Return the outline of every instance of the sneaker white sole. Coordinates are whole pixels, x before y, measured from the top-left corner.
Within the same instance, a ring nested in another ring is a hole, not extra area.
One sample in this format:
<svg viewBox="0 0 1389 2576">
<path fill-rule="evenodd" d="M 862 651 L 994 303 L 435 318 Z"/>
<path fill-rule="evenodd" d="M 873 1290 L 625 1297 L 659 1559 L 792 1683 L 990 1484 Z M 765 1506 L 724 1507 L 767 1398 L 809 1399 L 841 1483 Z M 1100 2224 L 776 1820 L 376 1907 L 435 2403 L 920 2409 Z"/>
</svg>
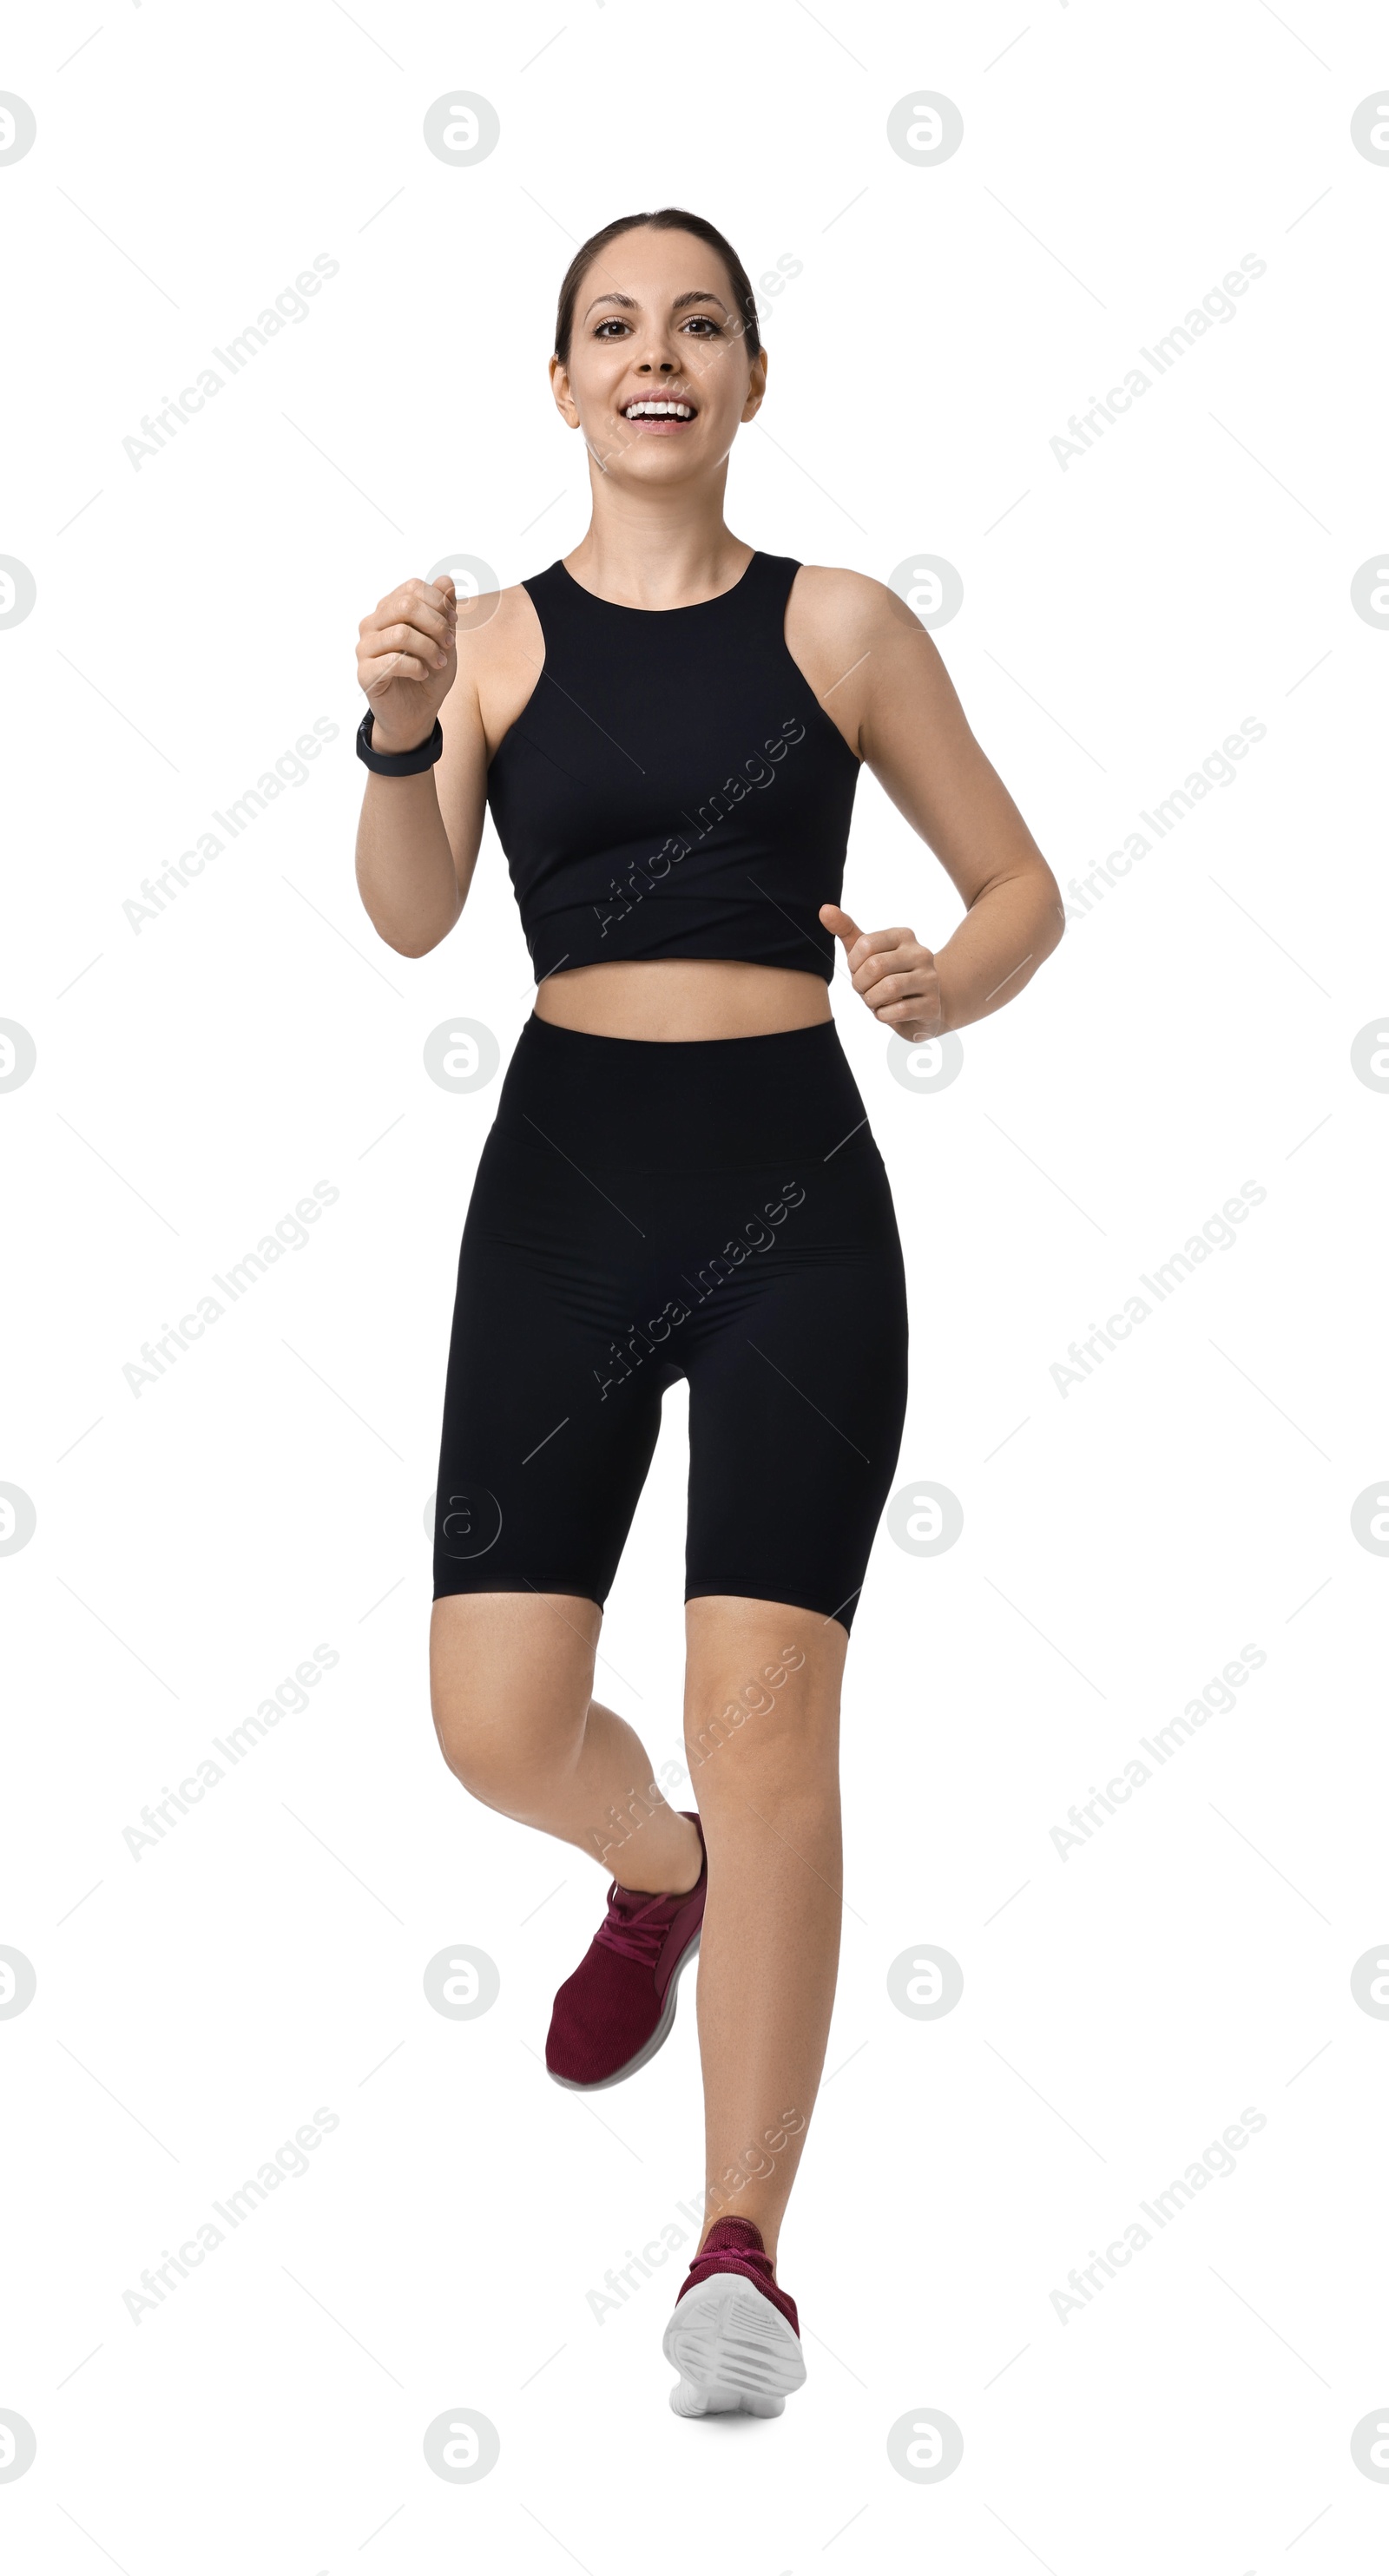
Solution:
<svg viewBox="0 0 1389 2576">
<path fill-rule="evenodd" d="M 669 2393 L 672 2410 L 687 2418 L 740 2410 L 760 2417 L 781 2415 L 787 2394 L 802 2386 L 807 2374 L 800 2341 L 780 2312 L 760 2291 L 735 2274 L 712 2274 L 680 2297 L 663 2339 L 663 2354 L 680 2375 L 678 2385 Z"/>
<path fill-rule="evenodd" d="M 626 2080 L 647 2064 L 668 2038 L 676 2014 L 679 1982 L 686 1969 L 698 1954 L 702 1937 L 702 1925 L 680 1958 L 669 1982 L 660 2018 L 649 2039 L 626 2063 L 609 2075 L 590 2082 L 584 2082 L 562 2076 L 547 2068 L 551 2080 L 565 2088 L 589 2092 L 605 2089 Z"/>
</svg>

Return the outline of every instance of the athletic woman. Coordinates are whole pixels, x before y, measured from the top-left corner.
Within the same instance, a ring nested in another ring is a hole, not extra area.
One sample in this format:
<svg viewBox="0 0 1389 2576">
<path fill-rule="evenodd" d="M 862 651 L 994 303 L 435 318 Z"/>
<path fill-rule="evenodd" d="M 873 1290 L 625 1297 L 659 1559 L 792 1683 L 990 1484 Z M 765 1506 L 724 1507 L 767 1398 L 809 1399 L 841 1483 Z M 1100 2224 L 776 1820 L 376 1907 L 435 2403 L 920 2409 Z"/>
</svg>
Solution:
<svg viewBox="0 0 1389 2576">
<path fill-rule="evenodd" d="M 837 1737 L 842 1670 L 876 1525 L 894 1478 L 906 1398 L 907 1298 L 889 1183 L 829 1008 L 837 941 L 855 992 L 883 1030 L 917 1042 L 975 1021 L 1017 995 L 1062 936 L 1055 878 L 969 727 L 930 634 L 877 579 L 758 551 L 724 524 L 724 484 L 736 432 L 760 412 L 768 377 L 749 280 L 729 243 L 704 219 L 672 208 L 610 223 L 579 250 L 562 285 L 550 377 L 557 410 L 589 451 L 592 521 L 571 552 L 522 584 L 461 602 L 450 578 L 406 580 L 361 623 L 357 673 L 369 704 L 357 744 L 369 769 L 356 853 L 362 902 L 382 939 L 406 957 L 435 949 L 465 905 L 489 805 L 509 865 L 538 985 L 482 1152 L 463 1233 L 438 1479 L 431 1656 L 434 1720 L 447 1764 L 477 1800 L 585 1852 L 612 1873 L 605 1920 L 555 2000 L 546 2064 L 559 2084 L 591 2091 L 633 2075 L 668 2035 L 681 1971 L 701 1948 L 697 2010 L 706 2107 L 707 2217 L 665 2338 L 677 2413 L 777 2412 L 805 2376 L 796 2305 L 776 2279 L 777 2238 L 820 2080 L 836 1977 L 842 1889 Z M 689 1383 L 685 1738 L 697 1810 L 672 1809 L 632 1726 L 592 1695 L 601 1616 L 657 1437 L 665 1389 Z M 948 872 L 966 915 L 938 954 L 903 926 L 865 933 L 840 903 L 850 811 L 863 762 Z"/>
</svg>

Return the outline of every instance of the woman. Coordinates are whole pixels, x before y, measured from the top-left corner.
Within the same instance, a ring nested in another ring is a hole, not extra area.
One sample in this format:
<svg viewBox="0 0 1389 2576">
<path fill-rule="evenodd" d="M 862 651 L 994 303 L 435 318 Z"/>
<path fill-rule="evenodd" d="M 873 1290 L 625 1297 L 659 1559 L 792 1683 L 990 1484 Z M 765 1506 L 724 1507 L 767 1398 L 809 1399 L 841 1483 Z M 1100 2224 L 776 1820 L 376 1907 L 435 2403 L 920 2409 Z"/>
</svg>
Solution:
<svg viewBox="0 0 1389 2576">
<path fill-rule="evenodd" d="M 1062 935 L 1056 881 L 969 727 L 931 638 L 893 592 L 871 577 L 761 553 L 727 530 L 722 501 L 737 426 L 758 414 L 768 377 L 748 278 L 724 236 L 701 218 L 672 208 L 610 223 L 579 250 L 561 289 L 551 380 L 558 411 L 589 449 L 593 518 L 572 553 L 521 585 L 461 604 L 449 579 L 405 581 L 361 623 L 358 671 L 369 704 L 357 745 L 369 768 L 356 856 L 360 894 L 381 938 L 407 957 L 434 949 L 463 910 L 489 803 L 520 904 L 538 985 L 480 1161 L 463 1236 L 438 1485 L 431 1661 L 435 1720 L 445 1760 L 474 1797 L 616 1870 L 593 1946 L 557 1994 L 546 2063 L 559 2083 L 591 2090 L 631 2076 L 668 2035 L 681 1972 L 703 1943 L 696 2006 L 706 2100 L 707 2220 L 665 2338 L 677 2413 L 777 2412 L 805 2376 L 795 2304 L 775 2279 L 776 2240 L 819 2084 L 837 1970 L 841 1859 L 836 1733 L 844 1658 L 875 1527 L 893 1481 L 905 1405 L 907 1322 L 900 1249 L 887 1178 L 829 1009 L 837 939 L 855 991 L 883 1028 L 915 1042 L 979 1019 L 1019 992 Z M 671 1809 L 631 1726 L 591 1695 L 601 1615 L 657 1436 L 663 1391 L 683 1375 L 690 1385 L 686 1741 L 698 1812 Z M 864 760 L 949 874 L 967 914 L 938 955 L 901 927 L 865 934 L 839 902 L 853 791 Z"/>
</svg>

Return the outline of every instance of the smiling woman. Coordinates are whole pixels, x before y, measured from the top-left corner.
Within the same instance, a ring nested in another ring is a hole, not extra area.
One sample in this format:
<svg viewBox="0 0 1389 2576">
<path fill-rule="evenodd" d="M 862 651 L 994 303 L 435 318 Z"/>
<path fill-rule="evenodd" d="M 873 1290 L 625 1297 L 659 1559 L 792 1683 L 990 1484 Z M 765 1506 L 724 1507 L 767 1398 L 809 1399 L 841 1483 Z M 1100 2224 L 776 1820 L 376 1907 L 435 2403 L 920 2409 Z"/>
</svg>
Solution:
<svg viewBox="0 0 1389 2576">
<path fill-rule="evenodd" d="M 587 1955 L 556 1995 L 545 2060 L 557 2083 L 588 2092 L 631 2077 L 669 2035 L 681 1973 L 698 1951 L 707 2174 L 704 2230 L 665 2335 L 677 2414 L 777 2413 L 806 2376 L 795 2303 L 776 2280 L 777 2239 L 820 2079 L 835 1985 L 840 1918 L 839 1695 L 851 1625 L 897 1458 L 907 1393 L 907 1295 L 890 1186 L 829 1005 L 838 942 L 853 990 L 884 1031 L 919 1043 L 1003 1007 L 1058 943 L 1063 915 L 1053 874 L 970 729 L 932 639 L 892 589 L 867 574 L 764 552 L 732 534 L 723 516 L 729 454 L 766 397 L 768 366 L 746 269 L 712 223 L 672 207 L 616 220 L 582 245 L 562 283 L 549 379 L 558 417 L 586 448 L 592 518 L 569 552 L 514 587 L 461 604 L 450 579 L 406 581 L 361 622 L 365 786 L 357 881 L 376 930 L 402 956 L 434 949 L 463 911 L 490 811 L 512 877 L 537 983 L 477 1171 L 460 1258 L 438 1484 L 431 1650 L 435 1724 L 447 1763 L 480 1802 L 624 1869 Z M 699 1812 L 672 1810 L 638 1736 L 592 1694 L 601 1618 L 658 1436 L 663 1393 L 689 1383 L 686 1735 Z M 966 915 L 938 955 L 902 925 L 865 934 L 840 902 L 855 790 L 864 764 L 946 869 Z M 701 1755 L 753 1673 L 777 1694 Z"/>
<path fill-rule="evenodd" d="M 751 282 L 731 246 L 711 223 L 678 209 L 667 209 L 639 220 L 650 233 L 677 232 L 702 243 L 710 254 L 719 285 L 691 286 L 671 299 L 670 316 L 684 342 L 741 341 L 744 356 L 754 366 L 762 351 Z M 641 318 L 640 300 L 617 284 L 603 289 L 608 248 L 631 231 L 633 218 L 619 218 L 581 247 L 561 284 L 556 323 L 555 364 L 569 371 L 580 287 L 591 297 L 579 319 L 595 342 L 622 345 Z M 696 388 L 690 383 L 657 396 L 638 394 L 621 407 L 620 418 L 647 423 L 647 434 L 670 435 L 698 415 Z M 732 289 L 733 303 L 726 301 L 725 286 Z"/>
</svg>

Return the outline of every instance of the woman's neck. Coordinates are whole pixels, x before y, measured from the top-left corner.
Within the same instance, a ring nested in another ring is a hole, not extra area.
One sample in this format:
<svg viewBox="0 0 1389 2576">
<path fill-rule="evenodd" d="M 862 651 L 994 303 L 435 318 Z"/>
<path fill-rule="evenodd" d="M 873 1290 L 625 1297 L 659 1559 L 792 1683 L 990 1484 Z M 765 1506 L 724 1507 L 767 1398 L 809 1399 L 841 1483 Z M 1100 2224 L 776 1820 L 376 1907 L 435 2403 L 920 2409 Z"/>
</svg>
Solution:
<svg viewBox="0 0 1389 2576">
<path fill-rule="evenodd" d="M 653 496 L 650 508 L 627 492 L 617 499 L 595 474 L 592 520 L 582 540 L 563 559 L 568 570 L 584 587 L 610 602 L 650 610 L 674 609 L 713 597 L 735 585 L 755 549 L 732 534 L 723 520 L 722 491 L 693 506 L 691 495 L 672 507 L 673 496 Z"/>
</svg>

